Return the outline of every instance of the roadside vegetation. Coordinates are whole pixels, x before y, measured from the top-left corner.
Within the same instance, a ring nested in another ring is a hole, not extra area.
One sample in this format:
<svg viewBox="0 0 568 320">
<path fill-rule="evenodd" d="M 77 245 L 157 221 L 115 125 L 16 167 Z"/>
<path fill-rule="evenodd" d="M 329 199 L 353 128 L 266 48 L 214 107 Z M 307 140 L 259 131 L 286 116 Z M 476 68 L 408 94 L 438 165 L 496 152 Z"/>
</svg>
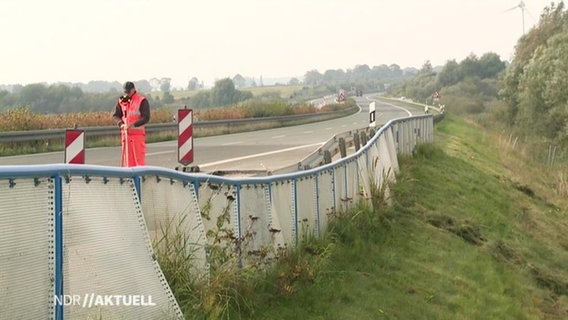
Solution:
<svg viewBox="0 0 568 320">
<path fill-rule="evenodd" d="M 420 146 L 413 157 L 400 157 L 401 171 L 395 184 L 390 186 L 390 199 L 381 198 L 377 189 L 374 200 L 363 204 L 349 212 L 336 214 L 324 239 L 308 239 L 297 247 L 253 257 L 257 261 L 239 268 L 239 242 L 228 241 L 225 247 L 216 246 L 209 281 L 201 281 L 180 271 L 190 268 L 192 260 L 170 254 L 158 254 L 159 261 L 188 319 L 485 319 L 565 319 L 568 315 L 568 243 L 567 204 L 561 188 L 550 189 L 550 180 L 541 177 L 544 169 L 547 177 L 555 174 L 543 165 L 528 164 L 523 152 L 497 133 L 484 130 L 467 119 L 450 115 L 436 127 L 434 144 Z M 230 229 L 208 231 L 209 235 L 228 240 Z"/>
<path fill-rule="evenodd" d="M 113 126 L 112 112 L 79 113 L 49 114 L 34 113 L 28 108 L 17 108 L 0 112 L 0 132 L 17 131 L 72 128 L 76 125 L 80 128 L 95 126 Z M 194 117 L 199 120 L 227 120 L 294 115 L 328 112 L 351 108 L 356 104 L 353 100 L 348 100 L 344 103 L 335 103 L 319 108 L 307 103 L 291 105 L 276 100 L 267 102 L 257 101 L 251 101 L 234 105 L 229 107 L 208 109 L 194 112 Z M 151 123 L 171 123 L 177 113 L 163 108 L 162 109 L 152 110 Z"/>
</svg>

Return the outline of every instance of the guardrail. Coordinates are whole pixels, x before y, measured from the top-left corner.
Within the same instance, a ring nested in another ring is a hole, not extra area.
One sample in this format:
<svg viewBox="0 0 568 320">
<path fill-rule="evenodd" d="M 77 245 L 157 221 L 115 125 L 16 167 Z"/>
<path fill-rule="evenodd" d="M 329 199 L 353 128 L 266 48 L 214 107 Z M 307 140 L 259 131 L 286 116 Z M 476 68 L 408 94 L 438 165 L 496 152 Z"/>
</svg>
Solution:
<svg viewBox="0 0 568 320">
<path fill-rule="evenodd" d="M 299 115 L 281 116 L 277 117 L 255 118 L 227 120 L 197 121 L 192 124 L 197 134 L 202 130 L 206 129 L 229 130 L 237 130 L 246 126 L 262 124 L 269 126 L 283 126 L 301 123 L 310 121 L 322 121 L 345 116 L 352 114 L 358 111 L 358 106 L 338 111 Z M 28 142 L 41 140 L 64 139 L 65 129 L 48 129 L 44 130 L 35 130 L 4 132 L 0 132 L 0 143 L 15 142 Z M 116 126 L 104 126 L 100 127 L 87 127 L 79 128 L 85 130 L 86 135 L 90 137 L 111 136 L 116 136 L 118 129 Z M 177 131 L 177 123 L 161 123 L 159 124 L 147 124 L 146 129 L 147 133 L 173 131 Z"/>
<path fill-rule="evenodd" d="M 281 174 L 288 173 L 315 168 L 331 162 L 331 160 L 339 154 L 343 157 L 347 156 L 347 151 L 351 148 L 355 147 L 355 151 L 359 151 L 357 150 L 369 140 L 365 138 L 362 142 L 360 137 L 372 137 L 375 131 L 373 128 L 366 127 L 347 131 L 337 134 L 328 140 L 321 146 L 298 162 L 298 163 L 269 172 L 269 174 Z M 355 145 L 358 138 L 360 139 L 358 149 Z M 345 150 L 341 151 L 344 146 Z M 346 152 L 343 155 L 342 152 Z"/>
<path fill-rule="evenodd" d="M 171 319 L 184 317 L 153 254 L 165 230 L 172 225 L 185 236 L 182 240 L 189 245 L 186 254 L 192 256 L 193 269 L 188 271 L 198 276 L 208 270 L 208 246 L 215 240 L 208 237 L 211 230 L 228 229 L 238 245 L 240 262 L 246 265 L 252 258 L 248 253 L 267 248 L 276 249 L 295 245 L 309 235 L 321 236 L 325 233 L 329 220 L 360 202 L 370 200 L 373 188 L 394 180 L 398 169 L 397 153 L 411 154 L 418 143 L 433 141 L 433 120 L 431 114 L 390 120 L 358 151 L 337 161 L 315 168 L 291 173 L 260 177 L 231 178 L 202 174 L 190 174 L 158 167 L 121 168 L 86 165 L 68 165 L 0 166 L 0 297 L 2 301 L 0 319 L 81 318 Z M 85 305 L 84 301 L 96 295 L 151 295 L 152 305 Z M 77 299 L 78 304 L 57 303 L 57 297 L 62 298 L 67 295 Z"/>
</svg>

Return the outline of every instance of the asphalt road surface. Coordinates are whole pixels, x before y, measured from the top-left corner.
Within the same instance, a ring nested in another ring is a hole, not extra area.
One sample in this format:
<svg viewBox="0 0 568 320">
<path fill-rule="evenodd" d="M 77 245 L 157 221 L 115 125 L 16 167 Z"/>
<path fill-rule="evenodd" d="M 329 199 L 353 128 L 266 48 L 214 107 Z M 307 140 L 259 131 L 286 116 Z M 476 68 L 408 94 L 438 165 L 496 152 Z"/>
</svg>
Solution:
<svg viewBox="0 0 568 320">
<path fill-rule="evenodd" d="M 354 129 L 365 128 L 369 123 L 368 105 L 372 100 L 369 96 L 355 98 L 361 110 L 356 114 L 343 118 L 290 127 L 253 131 L 249 132 L 199 138 L 194 139 L 194 161 L 191 165 L 198 165 L 203 172 L 211 172 L 219 170 L 273 170 L 296 163 L 316 149 L 335 134 Z M 147 165 L 164 167 L 172 169 L 179 165 L 177 161 L 177 140 L 148 144 L 146 158 Z M 4 157 L 0 157 L 0 165 L 20 165 L 62 163 L 65 154 L 61 151 L 48 153 Z M 114 166 L 120 166 L 120 147 L 87 148 L 85 157 L 87 164 Z M 388 103 L 376 101 L 376 117 L 377 125 L 385 123 L 391 119 L 408 116 L 410 114 L 422 114 L 423 110 L 416 108 L 404 108 Z"/>
</svg>

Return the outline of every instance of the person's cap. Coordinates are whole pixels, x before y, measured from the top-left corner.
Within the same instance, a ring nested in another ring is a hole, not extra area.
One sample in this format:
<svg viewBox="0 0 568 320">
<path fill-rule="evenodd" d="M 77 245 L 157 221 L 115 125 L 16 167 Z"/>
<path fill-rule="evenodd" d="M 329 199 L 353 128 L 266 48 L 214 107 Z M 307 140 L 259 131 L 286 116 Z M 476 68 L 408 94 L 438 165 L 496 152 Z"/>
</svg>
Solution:
<svg viewBox="0 0 568 320">
<path fill-rule="evenodd" d="M 135 88 L 134 83 L 129 81 L 125 82 L 125 83 L 123 87 L 125 93 L 126 92 L 130 91 L 130 90 Z"/>
</svg>

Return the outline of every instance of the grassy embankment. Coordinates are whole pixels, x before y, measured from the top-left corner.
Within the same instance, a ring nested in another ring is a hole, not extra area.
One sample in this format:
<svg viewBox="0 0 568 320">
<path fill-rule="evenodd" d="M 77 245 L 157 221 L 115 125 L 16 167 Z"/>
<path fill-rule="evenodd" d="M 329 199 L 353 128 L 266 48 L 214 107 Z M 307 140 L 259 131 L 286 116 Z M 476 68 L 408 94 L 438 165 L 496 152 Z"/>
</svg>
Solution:
<svg viewBox="0 0 568 320">
<path fill-rule="evenodd" d="M 363 206 L 339 218 L 325 239 L 304 244 L 297 250 L 282 256 L 275 269 L 256 276 L 247 269 L 241 274 L 213 269 L 211 286 L 202 289 L 190 299 L 178 296 L 188 318 L 285 319 L 568 319 L 568 226 L 566 210 L 566 184 L 553 183 L 556 173 L 537 164 L 526 162 L 523 150 L 498 134 L 489 132 L 459 118 L 450 116 L 436 126 L 435 144 L 420 146 L 413 158 L 401 158 L 401 172 L 392 188 L 392 207 L 378 205 L 378 210 Z M 183 292 L 184 285 L 179 282 L 173 287 L 176 292 Z"/>
</svg>

